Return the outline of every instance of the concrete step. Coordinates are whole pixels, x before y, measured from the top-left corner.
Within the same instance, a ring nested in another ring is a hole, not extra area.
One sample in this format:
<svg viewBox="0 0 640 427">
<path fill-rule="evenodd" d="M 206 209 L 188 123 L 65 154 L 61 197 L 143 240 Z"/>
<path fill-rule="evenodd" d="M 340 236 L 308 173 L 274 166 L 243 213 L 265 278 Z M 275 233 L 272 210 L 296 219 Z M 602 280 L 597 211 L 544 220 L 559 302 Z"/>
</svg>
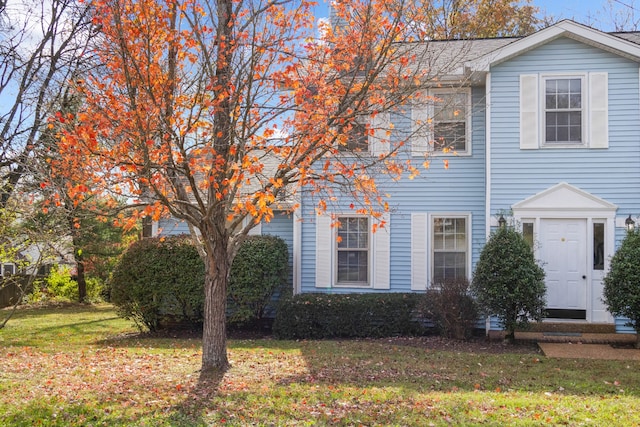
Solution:
<svg viewBox="0 0 640 427">
<path fill-rule="evenodd" d="M 562 332 L 525 332 L 521 331 L 516 333 L 516 340 L 536 342 L 559 343 L 605 344 L 630 345 L 636 343 L 636 334 L 598 333 Z"/>
<path fill-rule="evenodd" d="M 579 322 L 540 322 L 531 324 L 529 329 L 523 332 L 561 333 L 604 334 L 615 334 L 615 325 L 613 324 L 585 323 Z"/>
</svg>

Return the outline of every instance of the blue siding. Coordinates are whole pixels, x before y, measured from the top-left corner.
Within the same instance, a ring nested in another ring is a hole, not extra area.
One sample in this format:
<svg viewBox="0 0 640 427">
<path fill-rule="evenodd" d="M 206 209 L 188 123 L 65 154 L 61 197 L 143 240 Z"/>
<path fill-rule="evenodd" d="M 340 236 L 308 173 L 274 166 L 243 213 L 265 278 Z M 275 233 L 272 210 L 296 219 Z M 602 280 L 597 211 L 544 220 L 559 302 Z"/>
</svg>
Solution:
<svg viewBox="0 0 640 427">
<path fill-rule="evenodd" d="M 263 235 L 268 235 L 266 234 L 277 236 L 283 239 L 288 246 L 290 271 L 289 278 L 289 284 L 292 285 L 293 281 L 293 253 L 294 249 L 293 230 L 293 220 L 292 216 L 281 212 L 275 212 L 274 216 L 270 222 L 262 224 L 261 231 Z"/>
<path fill-rule="evenodd" d="M 170 235 L 189 234 L 189 229 L 186 223 L 177 219 L 173 218 L 163 218 L 158 221 L 158 235 Z"/>
<path fill-rule="evenodd" d="M 619 206 L 617 216 L 636 215 L 640 212 L 640 112 L 638 63 L 567 38 L 560 38 L 492 68 L 491 73 L 492 86 L 491 135 L 492 158 L 491 181 L 491 213 L 510 209 L 511 205 L 564 180 L 571 184 Z M 549 72 L 568 73 L 577 72 L 608 72 L 609 149 L 553 149 L 519 150 L 519 78 L 520 74 L 544 73 Z M 625 325 L 626 319 L 616 318 L 617 332 L 632 333 L 633 329 Z M 618 248 L 625 232 L 623 228 L 616 228 L 615 245 Z"/>
<path fill-rule="evenodd" d="M 629 319 L 625 318 L 617 317 L 619 318 L 615 318 L 615 329 L 617 333 L 621 333 L 632 334 L 636 333 L 635 329 L 631 326 L 627 325 L 629 321 Z"/>
<path fill-rule="evenodd" d="M 561 181 L 567 182 L 619 206 L 618 215 L 637 214 L 640 210 L 640 117 L 638 64 L 610 53 L 567 38 L 560 38 L 492 68 L 492 84 L 491 99 L 492 103 L 491 126 L 492 168 L 491 173 L 492 213 L 508 209 L 516 202 L 544 190 Z M 609 149 L 553 149 L 519 150 L 519 75 L 524 74 L 552 72 L 565 73 L 588 72 L 608 72 L 609 110 Z"/>
<path fill-rule="evenodd" d="M 472 262 L 475 266 L 479 252 L 485 241 L 485 222 L 484 217 L 485 195 L 485 107 L 484 88 L 474 88 L 472 92 L 473 109 L 471 130 L 472 134 L 472 156 L 460 156 L 432 157 L 429 169 L 423 171 L 420 176 L 412 180 L 405 178 L 398 182 L 391 182 L 378 179 L 377 183 L 382 193 L 391 194 L 389 201 L 392 210 L 390 220 L 391 239 L 390 278 L 391 282 L 389 292 L 411 292 L 411 213 L 416 212 L 430 213 L 471 214 Z M 337 293 L 360 292 L 373 292 L 374 289 L 337 287 L 329 289 L 319 289 L 315 287 L 315 279 L 316 233 L 313 209 L 313 201 L 303 197 L 302 210 L 303 215 L 301 258 L 302 292 L 328 292 Z M 393 114 L 391 118 L 396 138 L 411 128 L 410 115 Z M 329 210 L 348 212 L 349 199 L 345 199 L 330 205 Z M 445 169 L 443 159 L 449 160 L 449 168 Z M 412 160 L 422 163 L 419 157 Z"/>
</svg>

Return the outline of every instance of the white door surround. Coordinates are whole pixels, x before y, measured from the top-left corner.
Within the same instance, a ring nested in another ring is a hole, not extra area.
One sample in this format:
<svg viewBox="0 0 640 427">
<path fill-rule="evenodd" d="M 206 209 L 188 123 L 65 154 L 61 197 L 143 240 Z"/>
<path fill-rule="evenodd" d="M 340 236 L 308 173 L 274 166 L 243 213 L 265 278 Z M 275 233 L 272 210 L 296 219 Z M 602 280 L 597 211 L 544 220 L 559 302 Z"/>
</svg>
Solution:
<svg viewBox="0 0 640 427">
<path fill-rule="evenodd" d="M 614 253 L 615 217 L 617 206 L 569 184 L 564 182 L 553 186 L 535 195 L 516 203 L 512 207 L 515 224 L 532 223 L 534 231 L 534 252 L 537 260 L 542 261 L 546 274 L 548 308 L 561 313 L 564 310 L 582 314 L 581 318 L 590 323 L 614 323 L 602 300 L 602 279 L 608 266 L 610 256 Z M 594 244 L 594 227 L 598 230 L 604 229 L 604 248 L 596 248 Z M 604 250 L 604 265 L 595 265 L 594 254 L 599 250 Z"/>
</svg>

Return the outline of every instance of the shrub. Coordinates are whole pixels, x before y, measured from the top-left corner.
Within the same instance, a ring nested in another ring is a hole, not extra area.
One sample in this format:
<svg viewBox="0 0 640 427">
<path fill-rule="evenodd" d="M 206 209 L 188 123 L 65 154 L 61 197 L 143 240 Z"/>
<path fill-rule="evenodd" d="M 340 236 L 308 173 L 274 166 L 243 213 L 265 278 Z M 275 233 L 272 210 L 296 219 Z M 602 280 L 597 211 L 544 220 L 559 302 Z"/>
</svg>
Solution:
<svg viewBox="0 0 640 427">
<path fill-rule="evenodd" d="M 78 301 L 79 297 L 78 283 L 71 274 L 71 270 L 67 265 L 62 267 L 54 266 L 44 280 L 39 286 L 34 287 L 32 294 L 27 301 L 37 301 L 41 302 L 49 300 Z M 90 302 L 98 302 L 102 301 L 103 285 L 101 281 L 96 278 L 87 278 L 86 283 L 86 287 L 87 295 L 86 300 Z"/>
<path fill-rule="evenodd" d="M 478 320 L 478 312 L 475 301 L 469 294 L 469 282 L 465 279 L 447 280 L 434 284 L 432 288 L 427 291 L 424 303 L 421 308 L 424 317 L 431 320 L 441 336 L 458 339 L 467 339 L 472 336 Z"/>
<path fill-rule="evenodd" d="M 228 319 L 231 323 L 242 324 L 259 321 L 263 318 L 265 310 L 275 292 L 282 289 L 286 286 L 289 272 L 288 257 L 288 248 L 284 240 L 278 237 L 267 235 L 263 236 L 250 236 L 241 245 L 232 263 L 228 287 L 229 315 Z"/>
<path fill-rule="evenodd" d="M 357 337 L 378 337 L 412 335 L 418 335 L 424 333 L 426 329 L 420 322 L 417 316 L 417 305 L 426 294 L 388 293 L 373 293 L 369 294 L 301 294 L 281 299 L 273 326 L 273 335 L 280 339 L 307 339 Z"/>
<path fill-rule="evenodd" d="M 527 327 L 530 319 L 538 321 L 544 316 L 546 286 L 544 282 L 545 272 L 537 263 L 531 248 L 520 233 L 510 227 L 502 227 L 492 233 L 482 251 L 473 276 L 472 291 L 477 300 L 479 307 L 486 315 L 498 315 L 501 323 L 507 332 L 506 340 L 513 341 L 516 327 Z"/>
<path fill-rule="evenodd" d="M 627 317 L 630 321 L 630 325 L 635 328 L 638 338 L 636 342 L 636 347 L 640 347 L 640 231 L 636 230 L 628 232 L 611 261 L 610 270 L 604 278 L 604 301 L 612 315 Z"/>
<path fill-rule="evenodd" d="M 77 281 L 73 280 L 71 276 L 69 267 L 64 266 L 60 267 L 54 266 L 51 270 L 49 274 L 45 279 L 46 293 L 50 298 L 72 301 L 78 301 L 78 286 Z"/>
<path fill-rule="evenodd" d="M 120 315 L 135 322 L 140 329 L 146 328 L 151 331 L 156 331 L 160 326 L 201 322 L 204 302 L 204 264 L 191 240 L 188 236 L 173 236 L 164 238 L 149 238 L 134 242 L 124 254 L 115 268 L 111 283 L 111 300 L 117 308 Z"/>
</svg>

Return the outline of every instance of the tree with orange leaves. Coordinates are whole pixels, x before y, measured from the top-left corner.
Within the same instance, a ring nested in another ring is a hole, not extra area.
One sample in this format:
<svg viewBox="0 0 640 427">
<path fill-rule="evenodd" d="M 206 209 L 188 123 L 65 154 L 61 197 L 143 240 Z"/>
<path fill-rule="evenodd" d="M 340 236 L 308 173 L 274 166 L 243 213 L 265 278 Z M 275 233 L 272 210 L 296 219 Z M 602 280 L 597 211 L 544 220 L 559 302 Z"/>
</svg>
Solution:
<svg viewBox="0 0 640 427">
<path fill-rule="evenodd" d="M 372 227 L 383 227 L 382 213 L 388 208 L 374 181 L 380 173 L 392 178 L 418 174 L 418 167 L 401 155 L 409 136 L 391 139 L 390 111 L 398 112 L 429 83 L 437 82 L 438 74 L 425 54 L 425 45 L 416 42 L 430 37 L 426 26 L 414 25 L 430 11 L 413 1 L 359 0 L 333 3 L 335 26 L 321 25 L 318 37 L 312 13 L 314 2 L 306 0 L 95 0 L 94 26 L 101 31 L 101 43 L 95 48 L 104 67 L 95 69 L 77 88 L 84 105 L 74 114 L 60 115 L 59 156 L 51 162 L 54 170 L 80 184 L 66 192 L 81 201 L 94 192 L 108 191 L 132 201 L 129 214 L 120 221 L 130 224 L 142 217 L 170 215 L 187 223 L 206 265 L 202 369 L 203 373 L 227 369 L 225 320 L 227 280 L 232 259 L 248 232 L 260 222 L 272 219 L 274 209 L 296 209 L 302 191 L 318 195 L 317 211 L 325 210 L 327 202 L 343 191 L 354 199 L 353 210 L 379 219 Z"/>
</svg>

